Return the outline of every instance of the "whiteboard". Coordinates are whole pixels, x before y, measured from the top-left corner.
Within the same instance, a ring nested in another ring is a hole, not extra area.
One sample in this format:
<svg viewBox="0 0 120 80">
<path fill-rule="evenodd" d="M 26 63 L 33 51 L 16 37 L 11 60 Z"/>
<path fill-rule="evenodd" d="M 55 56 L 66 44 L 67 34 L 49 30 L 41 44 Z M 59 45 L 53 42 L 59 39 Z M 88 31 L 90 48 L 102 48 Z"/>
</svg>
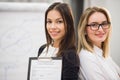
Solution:
<svg viewBox="0 0 120 80">
<path fill-rule="evenodd" d="M 40 46 L 46 42 L 44 28 L 44 20 L 45 10 L 47 9 L 48 5 L 47 3 L 7 3 L 1 2 L 0 5 L 0 80 L 27 80 L 28 64 L 29 57 L 33 57 L 37 56 L 37 53 Z"/>
</svg>

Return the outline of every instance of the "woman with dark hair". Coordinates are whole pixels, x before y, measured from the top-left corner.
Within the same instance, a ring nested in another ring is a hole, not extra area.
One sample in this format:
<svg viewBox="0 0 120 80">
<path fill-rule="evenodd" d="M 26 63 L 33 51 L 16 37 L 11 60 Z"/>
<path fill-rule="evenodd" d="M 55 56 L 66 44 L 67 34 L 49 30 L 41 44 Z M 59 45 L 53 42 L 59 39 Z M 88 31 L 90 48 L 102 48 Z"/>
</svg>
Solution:
<svg viewBox="0 0 120 80">
<path fill-rule="evenodd" d="M 62 57 L 62 73 L 61 80 L 78 80 L 79 64 L 79 58 L 77 54 L 76 45 L 75 35 L 74 24 L 72 13 L 70 7 L 67 5 L 69 4 L 57 2 L 49 6 L 47 10 L 46 9 L 45 18 L 45 26 L 46 38 L 47 42 L 44 49 L 43 50 L 42 52 L 40 48 L 38 53 L 40 54 L 39 57 Z M 41 55 L 40 53 L 41 51 Z"/>
</svg>

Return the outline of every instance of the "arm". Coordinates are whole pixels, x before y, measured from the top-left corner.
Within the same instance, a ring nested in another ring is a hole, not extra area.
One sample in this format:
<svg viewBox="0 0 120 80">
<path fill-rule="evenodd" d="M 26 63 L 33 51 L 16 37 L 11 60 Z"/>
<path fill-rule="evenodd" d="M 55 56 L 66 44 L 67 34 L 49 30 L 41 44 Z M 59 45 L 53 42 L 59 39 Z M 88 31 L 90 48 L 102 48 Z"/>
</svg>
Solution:
<svg viewBox="0 0 120 80">
<path fill-rule="evenodd" d="M 86 51 L 82 51 L 80 54 L 80 64 L 81 68 L 80 69 L 82 73 L 86 80 L 109 80 L 107 79 L 106 79 L 105 75 L 102 71 L 102 67 L 101 66 L 96 58 L 96 56 L 92 53 Z"/>
<path fill-rule="evenodd" d="M 120 78 L 120 68 L 119 67 L 109 55 L 109 58 L 113 67 L 114 67 L 117 72 Z"/>
<path fill-rule="evenodd" d="M 79 58 L 77 54 L 76 55 L 75 51 L 71 50 L 67 51 L 64 51 L 63 53 L 63 57 L 62 55 L 63 60 L 62 73 L 62 80 L 78 80 L 79 64 L 80 62 L 79 63 Z"/>
</svg>

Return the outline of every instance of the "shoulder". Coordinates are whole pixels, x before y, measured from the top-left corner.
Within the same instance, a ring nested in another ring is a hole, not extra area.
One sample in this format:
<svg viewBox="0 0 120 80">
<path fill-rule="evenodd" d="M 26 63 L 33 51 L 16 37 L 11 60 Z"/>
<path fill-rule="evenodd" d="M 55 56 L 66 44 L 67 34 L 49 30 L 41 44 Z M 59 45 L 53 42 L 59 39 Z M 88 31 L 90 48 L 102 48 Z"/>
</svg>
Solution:
<svg viewBox="0 0 120 80">
<path fill-rule="evenodd" d="M 83 64 L 87 62 L 90 63 L 88 62 L 92 62 L 96 63 L 97 59 L 95 53 L 93 51 L 93 53 L 87 50 L 83 49 L 82 49 L 79 54 L 80 61 L 81 65 L 83 62 Z"/>
<path fill-rule="evenodd" d="M 40 46 L 39 50 L 40 52 L 40 49 L 44 49 L 46 46 L 46 44 L 44 44 Z"/>
<path fill-rule="evenodd" d="M 72 58 L 77 56 L 77 54 L 76 50 L 72 49 L 67 50 L 63 51 L 63 57 L 65 57 Z"/>
<path fill-rule="evenodd" d="M 63 63 L 67 64 L 68 62 L 68 64 L 79 65 L 80 61 L 79 63 L 79 58 L 77 52 L 76 54 L 76 50 L 72 49 L 68 49 L 70 50 L 63 51 L 63 56 L 62 54 L 63 62 Z"/>
<path fill-rule="evenodd" d="M 38 57 L 40 55 L 46 46 L 46 44 L 44 44 L 41 46 L 40 47 L 38 51 Z"/>
<path fill-rule="evenodd" d="M 93 52 L 87 51 L 89 50 L 82 49 L 79 54 L 80 57 L 87 58 L 91 58 L 95 57 L 95 53 Z"/>
</svg>

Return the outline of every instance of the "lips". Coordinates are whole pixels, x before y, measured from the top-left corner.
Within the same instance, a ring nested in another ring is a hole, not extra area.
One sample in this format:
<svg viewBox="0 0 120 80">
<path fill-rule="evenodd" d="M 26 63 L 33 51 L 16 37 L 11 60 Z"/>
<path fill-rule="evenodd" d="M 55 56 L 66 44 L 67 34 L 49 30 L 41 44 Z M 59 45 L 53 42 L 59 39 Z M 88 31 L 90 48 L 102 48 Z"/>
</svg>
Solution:
<svg viewBox="0 0 120 80">
<path fill-rule="evenodd" d="M 54 37 L 57 36 L 60 31 L 50 31 L 50 35 Z"/>
<path fill-rule="evenodd" d="M 96 36 L 101 38 L 102 36 L 103 38 L 104 34 L 96 34 Z"/>
</svg>

